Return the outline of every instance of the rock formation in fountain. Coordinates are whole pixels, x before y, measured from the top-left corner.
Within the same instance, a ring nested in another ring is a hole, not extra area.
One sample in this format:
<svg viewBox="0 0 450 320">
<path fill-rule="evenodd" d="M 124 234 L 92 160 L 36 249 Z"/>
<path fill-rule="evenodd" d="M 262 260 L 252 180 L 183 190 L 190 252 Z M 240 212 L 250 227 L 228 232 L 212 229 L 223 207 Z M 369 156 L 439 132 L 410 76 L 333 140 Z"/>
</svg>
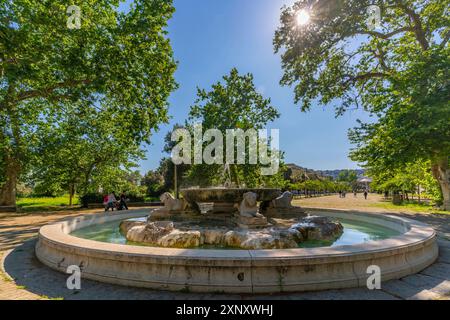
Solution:
<svg viewBox="0 0 450 320">
<path fill-rule="evenodd" d="M 120 232 L 125 235 L 127 234 L 128 230 L 129 230 L 133 227 L 141 226 L 145 226 L 147 223 L 144 221 L 137 221 L 133 219 L 129 219 L 131 220 L 125 220 L 121 222 L 120 227 Z"/>
<path fill-rule="evenodd" d="M 255 249 L 275 249 L 296 248 L 303 239 L 301 233 L 296 230 L 287 230 L 268 229 L 264 230 L 252 230 L 234 231 L 230 231 L 225 234 L 224 242 L 225 246 L 246 249 L 252 250 Z"/>
<path fill-rule="evenodd" d="M 143 243 L 155 246 L 178 248 L 195 248 L 203 245 L 214 246 L 219 248 L 226 247 L 246 249 L 272 249 L 297 248 L 300 243 L 309 240 L 333 240 L 342 234 L 343 228 L 341 224 L 326 217 L 309 216 L 300 208 L 292 205 L 293 195 L 289 192 L 282 193 L 275 189 L 219 189 L 209 188 L 200 190 L 185 190 L 184 195 L 186 200 L 175 199 L 170 193 L 164 193 L 161 197 L 164 207 L 153 210 L 146 222 L 131 219 L 122 222 L 120 226 L 121 231 L 129 241 Z M 225 214 L 209 213 L 202 214 L 196 211 L 192 210 L 193 206 L 206 203 L 222 206 L 226 206 Z M 265 215 L 271 216 L 270 224 Z"/>
<path fill-rule="evenodd" d="M 156 243 L 158 239 L 174 230 L 173 222 L 166 222 L 161 221 L 157 222 L 150 222 L 144 225 L 140 224 L 136 226 L 127 225 L 132 228 L 127 231 L 126 236 L 129 241 L 135 242 L 152 243 Z M 121 225 L 121 230 L 127 228 L 121 224 Z"/>
<path fill-rule="evenodd" d="M 164 247 L 181 248 L 189 248 L 196 247 L 200 246 L 201 242 L 201 231 L 188 231 L 174 230 L 168 234 L 163 236 L 157 240 L 157 245 Z"/>
<path fill-rule="evenodd" d="M 337 235 L 341 235 L 343 231 L 343 227 L 341 223 L 331 220 L 327 217 L 315 216 L 309 216 L 304 218 L 298 223 L 291 226 L 291 229 L 294 229 L 300 232 L 303 236 L 305 238 L 309 240 L 331 240 L 335 239 Z"/>
<path fill-rule="evenodd" d="M 343 228 L 341 224 L 326 217 L 309 216 L 305 218 L 288 220 L 284 219 L 274 219 L 272 226 L 261 229 L 247 229 L 239 228 L 231 230 L 224 227 L 203 227 L 188 225 L 181 223 L 174 223 L 169 221 L 149 222 L 145 225 L 138 221 L 122 221 L 120 228 L 129 241 L 140 242 L 156 246 L 176 248 L 195 248 L 204 245 L 211 245 L 219 247 L 227 247 L 245 249 L 273 249 L 296 248 L 304 241 L 309 240 L 331 240 L 340 236 L 343 232 Z"/>
</svg>

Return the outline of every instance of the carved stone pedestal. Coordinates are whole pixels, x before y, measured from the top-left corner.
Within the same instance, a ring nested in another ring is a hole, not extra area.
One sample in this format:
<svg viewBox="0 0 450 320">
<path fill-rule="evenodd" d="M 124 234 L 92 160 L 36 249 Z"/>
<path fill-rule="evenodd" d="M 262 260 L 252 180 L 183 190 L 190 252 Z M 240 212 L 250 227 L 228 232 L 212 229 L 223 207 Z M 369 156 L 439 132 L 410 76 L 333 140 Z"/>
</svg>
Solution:
<svg viewBox="0 0 450 320">
<path fill-rule="evenodd" d="M 192 216 L 198 215 L 197 214 L 197 213 L 193 211 L 185 210 L 182 211 L 178 210 L 167 210 L 164 208 L 159 208 L 153 210 L 148 218 L 149 223 L 150 222 L 157 221 L 163 221 L 168 220 L 179 221 L 184 220 Z"/>
</svg>

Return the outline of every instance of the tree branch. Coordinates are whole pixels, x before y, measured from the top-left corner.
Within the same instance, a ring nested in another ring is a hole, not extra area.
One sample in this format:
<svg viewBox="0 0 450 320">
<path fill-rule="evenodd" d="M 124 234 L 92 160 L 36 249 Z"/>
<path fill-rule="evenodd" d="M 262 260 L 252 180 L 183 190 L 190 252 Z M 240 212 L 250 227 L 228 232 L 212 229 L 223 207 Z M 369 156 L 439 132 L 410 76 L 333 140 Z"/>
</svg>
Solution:
<svg viewBox="0 0 450 320">
<path fill-rule="evenodd" d="M 19 93 L 15 99 L 14 98 L 14 102 L 18 102 L 32 98 L 37 97 L 47 97 L 51 95 L 56 89 L 66 88 L 70 88 L 75 87 L 81 84 L 88 84 L 92 82 L 89 80 L 70 80 L 68 81 L 61 82 L 49 87 L 41 89 L 33 90 L 31 90 Z"/>
<path fill-rule="evenodd" d="M 447 32 L 443 40 L 440 45 L 440 47 L 442 50 L 450 39 L 450 30 L 448 31 Z"/>
<path fill-rule="evenodd" d="M 393 71 L 388 66 L 385 59 L 386 55 L 383 51 L 381 46 L 380 43 L 377 43 L 377 51 L 373 50 L 369 50 L 374 56 L 377 60 L 378 60 L 379 64 L 384 71 L 388 72 Z"/>
<path fill-rule="evenodd" d="M 426 38 L 425 34 L 419 14 L 418 14 L 412 9 L 408 7 L 400 0 L 396 0 L 397 6 L 401 9 L 409 16 L 411 20 L 414 24 L 413 31 L 415 34 L 417 40 L 421 46 L 424 51 L 429 49 L 429 44 Z"/>
<path fill-rule="evenodd" d="M 349 78 L 344 82 L 344 85 L 348 85 L 350 83 L 354 83 L 359 81 L 363 81 L 376 78 L 385 78 L 389 76 L 389 74 L 388 73 L 378 72 L 367 72 L 369 73 L 365 73 L 353 76 L 354 75 L 350 75 L 346 74 L 342 76 Z"/>
<path fill-rule="evenodd" d="M 392 37 L 397 34 L 404 32 L 412 32 L 415 30 L 411 27 L 402 27 L 402 28 L 395 30 L 386 34 L 380 32 L 374 31 L 365 30 L 363 31 L 359 31 L 356 33 L 360 34 L 364 34 L 369 35 L 382 39 L 386 40 Z"/>
</svg>

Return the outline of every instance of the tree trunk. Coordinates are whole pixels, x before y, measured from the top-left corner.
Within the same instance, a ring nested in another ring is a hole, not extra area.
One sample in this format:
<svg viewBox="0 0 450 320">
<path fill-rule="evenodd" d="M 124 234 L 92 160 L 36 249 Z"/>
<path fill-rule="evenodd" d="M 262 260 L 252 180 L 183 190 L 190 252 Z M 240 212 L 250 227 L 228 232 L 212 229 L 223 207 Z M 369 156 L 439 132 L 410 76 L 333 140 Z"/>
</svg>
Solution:
<svg viewBox="0 0 450 320">
<path fill-rule="evenodd" d="M 434 177 L 439 183 L 443 198 L 443 206 L 444 210 L 450 211 L 450 176 L 449 159 L 447 155 L 446 157 L 442 157 L 432 162 L 432 172 Z"/>
<path fill-rule="evenodd" d="M 1 123 L 2 127 L 0 131 L 0 145 L 4 145 L 1 151 L 0 149 L 4 167 L 3 171 L 5 183 L 0 188 L 0 206 L 15 206 L 16 202 L 16 195 L 17 181 L 22 168 L 21 164 L 21 160 L 23 156 L 23 148 L 21 136 L 21 132 L 20 119 L 17 112 L 16 106 L 7 102 L 6 98 L 3 107 L 6 111 L 6 116 Z M 6 139 L 7 128 L 9 128 L 12 134 L 12 138 Z M 13 86 L 10 85 L 8 89 L 8 95 L 11 95 L 13 91 Z"/>
<path fill-rule="evenodd" d="M 6 157 L 5 172 L 5 177 L 6 181 L 0 188 L 0 206 L 15 206 L 16 202 L 16 190 L 17 180 L 19 173 L 19 166 L 14 162 L 12 158 Z"/>
<path fill-rule="evenodd" d="M 75 185 L 73 184 L 72 183 L 69 187 L 69 206 L 71 207 L 73 204 L 73 198 L 75 194 Z"/>
<path fill-rule="evenodd" d="M 230 165 L 230 172 L 231 178 L 235 184 L 237 188 L 240 188 L 239 174 L 238 170 L 237 165 Z"/>
</svg>

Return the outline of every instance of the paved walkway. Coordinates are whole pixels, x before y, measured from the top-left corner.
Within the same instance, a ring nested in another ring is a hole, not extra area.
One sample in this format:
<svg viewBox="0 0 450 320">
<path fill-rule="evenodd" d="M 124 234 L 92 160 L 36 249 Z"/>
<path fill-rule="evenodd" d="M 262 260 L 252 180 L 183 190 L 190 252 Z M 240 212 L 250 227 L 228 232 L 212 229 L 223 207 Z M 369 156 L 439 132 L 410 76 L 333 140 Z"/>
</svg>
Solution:
<svg viewBox="0 0 450 320">
<path fill-rule="evenodd" d="M 352 194 L 347 194 L 347 198 L 341 198 L 337 195 L 313 198 L 303 198 L 299 200 L 294 200 L 294 204 L 300 206 L 308 208 L 350 209 L 365 212 L 369 212 L 379 214 L 384 214 L 395 215 L 427 223 L 435 229 L 439 237 L 450 241 L 450 214 L 429 214 L 419 213 L 403 207 L 399 207 L 395 211 L 378 207 L 378 205 L 385 201 L 382 196 L 375 194 L 370 194 L 367 201 L 360 193 L 356 199 Z"/>
<path fill-rule="evenodd" d="M 78 214 L 73 211 L 41 214 L 31 214 L 24 216 L 10 214 L 0 215 L 0 257 L 4 257 L 0 266 L 0 299 L 65 299 L 69 300 L 78 299 L 175 299 L 179 300 L 200 299 L 290 299 L 294 300 L 331 299 L 335 300 L 348 299 L 354 300 L 377 299 L 429 299 L 450 300 L 450 241 L 446 240 L 450 219 L 450 215 L 432 215 L 414 214 L 406 212 L 398 214 L 426 222 L 432 225 L 437 229 L 439 234 L 440 256 L 437 262 L 418 274 L 382 283 L 382 289 L 373 291 L 363 288 L 300 293 L 295 294 L 259 295 L 231 295 L 209 294 L 196 294 L 138 289 L 114 285 L 110 285 L 88 280 L 82 280 L 82 288 L 78 291 L 71 291 L 66 288 L 66 275 L 52 270 L 41 264 L 34 255 L 34 247 L 36 240 L 36 234 L 41 225 L 68 217 L 72 217 Z M 323 203 L 331 202 L 328 206 L 333 207 L 333 199 L 325 196 L 322 201 L 322 207 L 327 207 Z M 99 210 L 83 211 L 83 215 L 98 212 Z"/>
</svg>

